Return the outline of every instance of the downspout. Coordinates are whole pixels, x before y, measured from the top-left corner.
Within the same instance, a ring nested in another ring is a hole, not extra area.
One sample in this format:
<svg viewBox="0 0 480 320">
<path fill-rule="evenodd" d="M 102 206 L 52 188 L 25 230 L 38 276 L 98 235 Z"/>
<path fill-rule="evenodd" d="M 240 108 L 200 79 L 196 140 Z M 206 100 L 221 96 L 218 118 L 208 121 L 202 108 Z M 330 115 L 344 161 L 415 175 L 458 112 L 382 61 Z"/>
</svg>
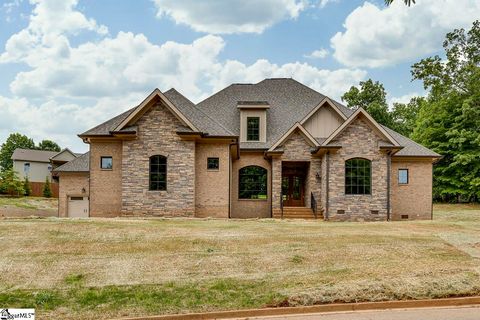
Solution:
<svg viewBox="0 0 480 320">
<path fill-rule="evenodd" d="M 326 156 L 326 203 L 325 216 L 325 220 L 329 220 L 329 170 L 330 166 L 329 161 L 329 151 L 327 151 Z"/>
<path fill-rule="evenodd" d="M 387 221 L 388 221 L 392 220 L 390 218 L 390 191 L 391 185 L 390 187 L 391 179 L 391 151 L 388 151 L 387 156 Z"/>
<path fill-rule="evenodd" d="M 228 190 L 228 219 L 232 218 L 231 217 L 231 181 L 232 163 L 233 159 L 231 156 L 231 148 L 237 143 L 231 143 L 230 142 L 228 151 L 229 157 L 229 171 L 228 175 L 229 179 Z"/>
</svg>

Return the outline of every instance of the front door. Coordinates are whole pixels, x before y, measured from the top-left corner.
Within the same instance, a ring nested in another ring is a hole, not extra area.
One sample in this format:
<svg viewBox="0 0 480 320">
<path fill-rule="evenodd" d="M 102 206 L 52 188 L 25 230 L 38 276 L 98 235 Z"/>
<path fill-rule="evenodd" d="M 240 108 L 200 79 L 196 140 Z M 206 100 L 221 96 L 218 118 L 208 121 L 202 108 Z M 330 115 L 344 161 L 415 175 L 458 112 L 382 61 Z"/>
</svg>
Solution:
<svg viewBox="0 0 480 320">
<path fill-rule="evenodd" d="M 298 174 L 292 173 L 294 174 L 284 174 L 282 177 L 283 206 L 287 206 L 304 207 L 304 176 Z"/>
</svg>

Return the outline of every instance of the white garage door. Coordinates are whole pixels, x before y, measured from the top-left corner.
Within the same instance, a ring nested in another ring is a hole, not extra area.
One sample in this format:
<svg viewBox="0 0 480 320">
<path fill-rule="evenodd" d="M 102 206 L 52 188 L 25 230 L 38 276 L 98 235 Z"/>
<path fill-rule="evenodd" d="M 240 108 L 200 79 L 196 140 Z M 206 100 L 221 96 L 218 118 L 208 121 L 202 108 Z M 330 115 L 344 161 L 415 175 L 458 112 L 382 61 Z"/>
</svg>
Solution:
<svg viewBox="0 0 480 320">
<path fill-rule="evenodd" d="M 89 202 L 88 197 L 77 197 L 71 196 L 68 200 L 68 213 L 69 217 L 79 218 L 84 217 L 89 217 L 89 209 L 88 211 L 89 206 Z"/>
</svg>

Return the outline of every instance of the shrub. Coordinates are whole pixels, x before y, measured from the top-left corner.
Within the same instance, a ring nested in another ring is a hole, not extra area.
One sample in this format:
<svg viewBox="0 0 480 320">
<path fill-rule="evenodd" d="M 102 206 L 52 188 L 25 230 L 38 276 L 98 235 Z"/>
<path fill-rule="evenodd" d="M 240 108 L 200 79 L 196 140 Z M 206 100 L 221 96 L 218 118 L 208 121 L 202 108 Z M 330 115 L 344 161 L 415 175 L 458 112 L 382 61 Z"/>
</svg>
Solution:
<svg viewBox="0 0 480 320">
<path fill-rule="evenodd" d="M 18 196 L 23 195 L 25 191 L 24 190 L 23 184 L 18 177 L 16 173 L 13 169 L 7 169 L 2 172 L 0 176 L 0 192 Z"/>
<path fill-rule="evenodd" d="M 52 192 L 49 179 L 48 180 L 48 176 L 47 175 L 46 180 L 43 189 L 43 196 L 47 198 L 53 197 L 52 196 Z"/>
<path fill-rule="evenodd" d="M 25 196 L 30 196 L 32 193 L 32 191 L 30 183 L 28 177 L 26 176 L 23 183 L 24 193 Z"/>
</svg>

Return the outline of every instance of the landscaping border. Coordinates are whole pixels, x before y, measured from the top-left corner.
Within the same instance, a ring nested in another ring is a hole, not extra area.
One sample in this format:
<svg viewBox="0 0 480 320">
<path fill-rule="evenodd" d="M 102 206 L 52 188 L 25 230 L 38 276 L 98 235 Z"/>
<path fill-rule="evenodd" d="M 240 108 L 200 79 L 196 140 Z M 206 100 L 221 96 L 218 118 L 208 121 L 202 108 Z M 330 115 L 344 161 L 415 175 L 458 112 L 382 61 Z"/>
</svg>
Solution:
<svg viewBox="0 0 480 320">
<path fill-rule="evenodd" d="M 476 305 L 480 304 L 480 296 L 472 297 L 446 298 L 438 299 L 410 300 L 371 302 L 349 303 L 341 303 L 307 306 L 291 307 L 269 308 L 222 311 L 202 313 L 179 314 L 173 315 L 147 316 L 142 317 L 116 318 L 123 320 L 174 320 L 215 319 L 221 319 L 249 317 L 290 315 L 314 313 L 329 312 L 340 312 L 349 311 L 372 310 L 397 309 L 411 308 L 442 307 Z"/>
</svg>

